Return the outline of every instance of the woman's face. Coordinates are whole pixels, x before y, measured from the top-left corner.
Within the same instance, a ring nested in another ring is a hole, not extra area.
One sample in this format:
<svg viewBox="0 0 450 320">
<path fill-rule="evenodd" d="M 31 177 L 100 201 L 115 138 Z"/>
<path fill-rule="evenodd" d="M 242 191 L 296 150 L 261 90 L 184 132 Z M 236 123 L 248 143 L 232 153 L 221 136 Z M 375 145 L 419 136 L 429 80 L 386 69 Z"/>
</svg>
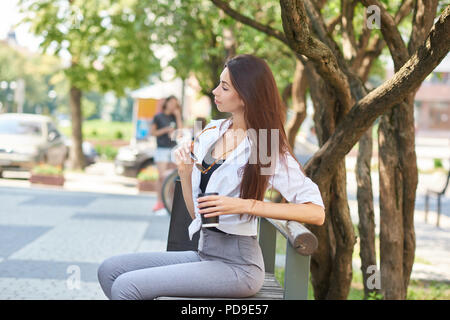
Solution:
<svg viewBox="0 0 450 320">
<path fill-rule="evenodd" d="M 225 68 L 222 72 L 220 76 L 220 81 L 218 85 L 212 92 L 215 97 L 215 102 L 219 111 L 222 112 L 227 112 L 234 113 L 243 111 L 244 104 L 238 93 L 232 85 L 229 74 L 228 68 Z"/>
<path fill-rule="evenodd" d="M 174 110 L 178 108 L 178 103 L 177 99 L 173 98 L 167 102 L 166 107 L 167 113 L 171 114 L 172 112 L 173 114 Z"/>
</svg>

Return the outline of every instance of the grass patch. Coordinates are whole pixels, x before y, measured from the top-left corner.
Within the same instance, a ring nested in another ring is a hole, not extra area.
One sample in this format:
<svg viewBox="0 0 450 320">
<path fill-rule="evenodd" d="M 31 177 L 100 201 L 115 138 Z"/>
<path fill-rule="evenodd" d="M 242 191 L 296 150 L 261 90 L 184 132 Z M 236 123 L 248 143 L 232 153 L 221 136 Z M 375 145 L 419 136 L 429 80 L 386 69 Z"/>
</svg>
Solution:
<svg viewBox="0 0 450 320">
<path fill-rule="evenodd" d="M 114 160 L 118 152 L 119 147 L 126 144 L 131 140 L 133 129 L 133 124 L 130 122 L 118 122 L 99 120 L 88 120 L 83 122 L 83 139 L 90 141 L 93 145 L 99 156 L 103 160 L 107 160 L 109 161 Z M 71 126 L 66 127 L 61 127 L 60 130 L 66 137 L 71 137 Z"/>
<path fill-rule="evenodd" d="M 407 295 L 407 300 L 450 300 L 450 284 L 446 283 L 438 282 L 434 281 L 428 282 L 415 280 L 411 280 Z"/>
<path fill-rule="evenodd" d="M 411 280 L 408 289 L 407 296 L 407 300 L 450 300 L 450 283 L 433 281 L 425 281 Z M 358 268 L 353 268 L 352 281 L 347 299 L 350 300 L 364 300 L 364 289 L 362 271 Z M 286 239 L 277 231 L 276 246 L 276 254 L 285 254 L 286 246 Z M 284 287 L 284 281 L 285 271 L 284 267 L 275 267 L 275 276 L 278 282 Z M 313 289 L 310 278 L 308 286 L 308 299 L 313 300 L 314 298 Z M 353 259 L 360 259 L 359 254 L 359 237 L 358 241 L 354 248 L 353 255 Z M 414 263 L 431 264 L 429 261 L 416 255 Z M 377 261 L 380 262 L 379 251 L 379 236 L 376 235 L 375 243 L 377 250 Z M 378 294 L 369 295 L 369 300 L 375 300 L 382 299 L 382 295 Z M 357 230 L 357 224 L 353 225 Z"/>
<path fill-rule="evenodd" d="M 276 254 L 284 254 L 286 253 L 286 249 L 287 241 L 284 237 L 280 232 L 276 232 Z"/>
<path fill-rule="evenodd" d="M 450 300 L 450 284 L 448 283 L 433 281 L 425 281 L 411 280 L 408 289 L 407 300 Z M 353 270 L 352 281 L 349 294 L 347 298 L 349 300 L 364 300 L 364 290 L 362 274 L 360 270 Z M 285 272 L 284 267 L 276 267 L 275 272 L 275 276 L 278 282 L 284 287 L 284 274 Z M 314 300 L 313 288 L 310 279 L 308 287 L 308 300 Z M 373 300 L 380 299 L 382 295 L 371 295 L 368 300 Z"/>
<path fill-rule="evenodd" d="M 133 133 L 133 124 L 130 122 L 119 122 L 99 120 L 87 120 L 83 122 L 83 126 L 82 130 L 84 139 L 99 141 L 120 140 L 130 141 Z M 71 126 L 58 128 L 65 136 L 70 137 L 71 135 Z"/>
</svg>

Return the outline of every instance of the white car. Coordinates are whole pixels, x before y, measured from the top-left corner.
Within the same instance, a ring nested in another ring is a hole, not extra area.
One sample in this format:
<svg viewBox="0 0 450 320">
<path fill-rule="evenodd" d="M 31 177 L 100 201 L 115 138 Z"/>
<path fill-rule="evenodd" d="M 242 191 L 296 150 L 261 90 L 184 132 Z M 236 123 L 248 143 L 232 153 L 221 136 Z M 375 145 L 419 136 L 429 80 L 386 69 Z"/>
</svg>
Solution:
<svg viewBox="0 0 450 320">
<path fill-rule="evenodd" d="M 54 124 L 51 118 L 46 116 L 33 114 L 24 114 L 6 113 L 0 115 L 0 178 L 4 170 L 12 170 L 29 171 L 36 165 L 40 163 L 47 163 L 52 165 L 64 167 L 64 163 L 67 155 L 67 148 L 64 143 L 62 136 Z"/>
</svg>

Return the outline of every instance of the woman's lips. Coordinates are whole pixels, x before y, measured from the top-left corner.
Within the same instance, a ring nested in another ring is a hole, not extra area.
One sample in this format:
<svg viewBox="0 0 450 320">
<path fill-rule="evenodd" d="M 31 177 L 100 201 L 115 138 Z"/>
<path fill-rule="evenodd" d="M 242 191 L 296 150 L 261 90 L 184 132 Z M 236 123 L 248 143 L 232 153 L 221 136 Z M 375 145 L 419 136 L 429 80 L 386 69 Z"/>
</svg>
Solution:
<svg viewBox="0 0 450 320">
<path fill-rule="evenodd" d="M 221 103 L 216 99 L 213 101 L 217 104 Z"/>
</svg>

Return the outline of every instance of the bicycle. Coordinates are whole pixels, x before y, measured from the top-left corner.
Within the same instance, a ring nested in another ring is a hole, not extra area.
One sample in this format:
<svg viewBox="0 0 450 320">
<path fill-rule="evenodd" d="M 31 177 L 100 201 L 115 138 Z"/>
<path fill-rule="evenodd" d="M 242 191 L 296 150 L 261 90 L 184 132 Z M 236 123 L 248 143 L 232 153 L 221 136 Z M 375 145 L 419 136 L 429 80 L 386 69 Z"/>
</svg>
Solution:
<svg viewBox="0 0 450 320">
<path fill-rule="evenodd" d="M 162 201 L 166 210 L 171 214 L 173 202 L 175 187 L 175 183 L 178 178 L 179 180 L 178 169 L 174 169 L 168 176 L 166 176 L 162 185 L 161 195 Z"/>
</svg>

